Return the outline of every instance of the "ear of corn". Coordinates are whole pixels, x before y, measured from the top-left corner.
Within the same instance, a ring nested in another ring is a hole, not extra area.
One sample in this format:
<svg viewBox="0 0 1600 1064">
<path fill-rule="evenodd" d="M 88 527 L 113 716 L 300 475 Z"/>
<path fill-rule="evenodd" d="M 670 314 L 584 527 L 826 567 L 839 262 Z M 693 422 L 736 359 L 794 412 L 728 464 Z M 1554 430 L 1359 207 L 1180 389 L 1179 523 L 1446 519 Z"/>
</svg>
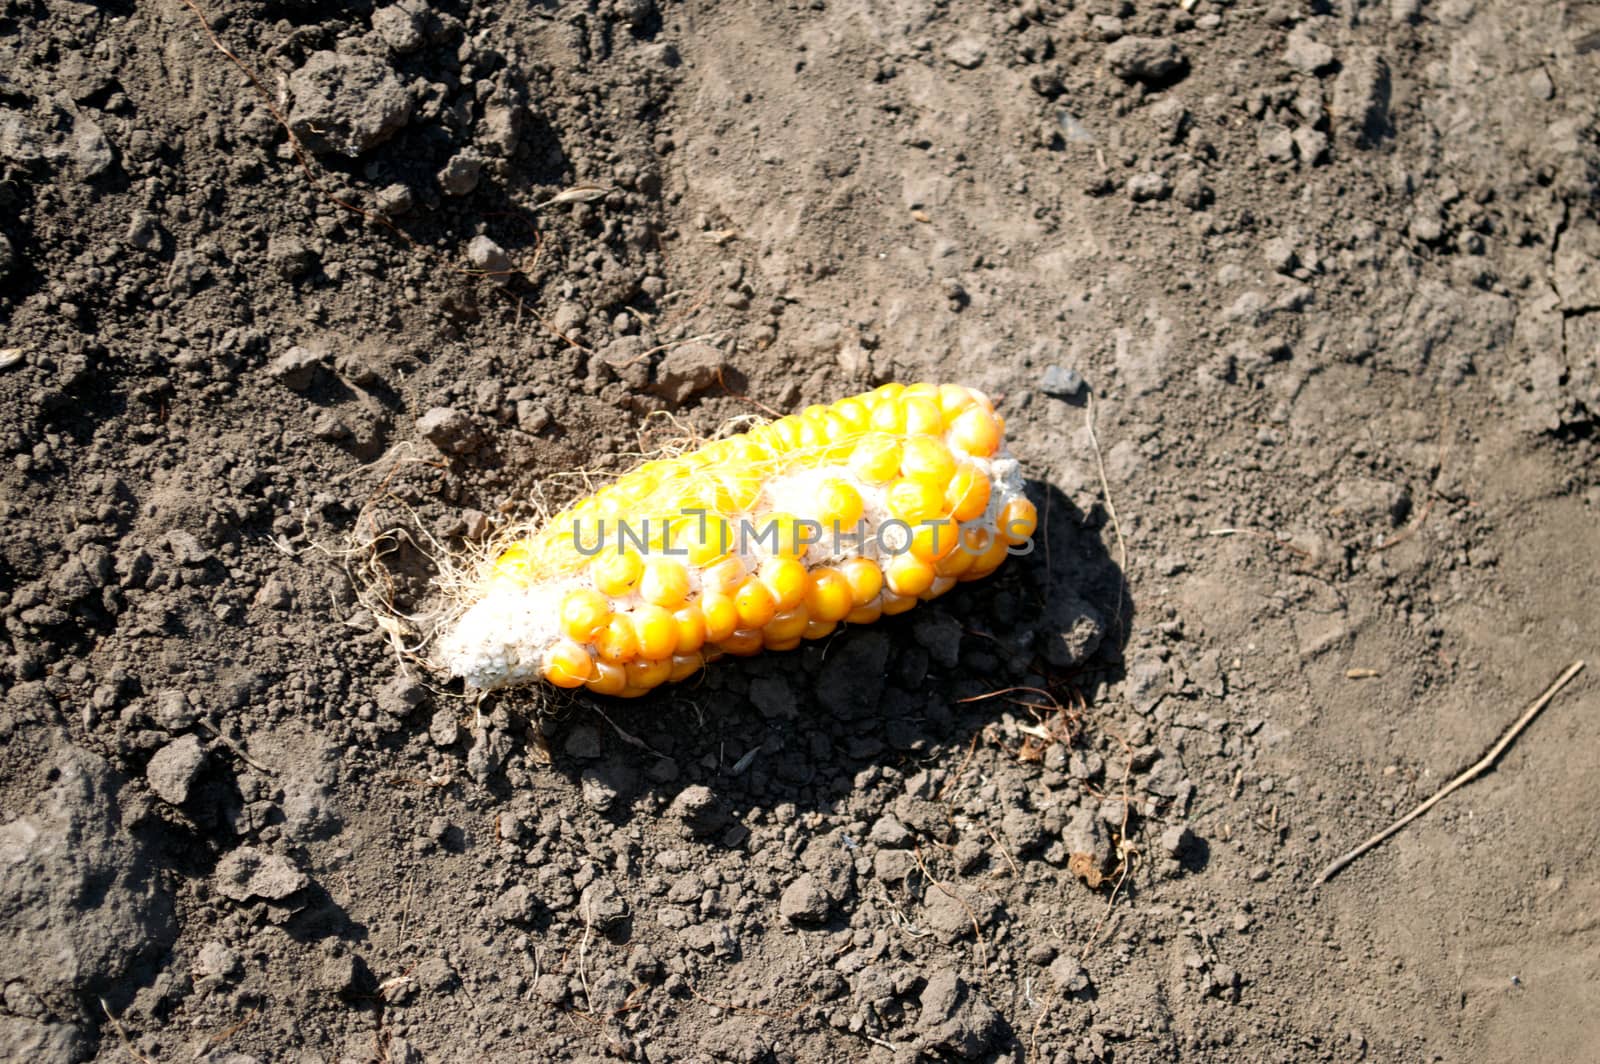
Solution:
<svg viewBox="0 0 1600 1064">
<path fill-rule="evenodd" d="M 502 544 L 490 554 L 468 606 L 438 644 L 441 667 L 481 689 L 534 681 L 610 695 L 636 696 L 668 681 L 683 680 L 717 657 L 786 649 L 829 635 L 840 623 L 871 623 L 989 574 L 1031 537 L 1037 518 L 1024 494 L 1018 464 L 1003 450 L 1003 422 L 984 393 L 957 385 L 893 384 L 825 406 L 817 406 L 674 458 L 649 461 L 548 520 L 537 532 Z"/>
</svg>

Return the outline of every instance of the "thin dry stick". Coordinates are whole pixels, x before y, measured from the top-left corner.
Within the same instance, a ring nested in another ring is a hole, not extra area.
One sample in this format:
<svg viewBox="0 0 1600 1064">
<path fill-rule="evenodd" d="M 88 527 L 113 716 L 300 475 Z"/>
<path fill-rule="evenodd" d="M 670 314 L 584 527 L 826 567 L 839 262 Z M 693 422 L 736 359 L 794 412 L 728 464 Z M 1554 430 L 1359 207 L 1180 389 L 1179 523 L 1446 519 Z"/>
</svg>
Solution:
<svg viewBox="0 0 1600 1064">
<path fill-rule="evenodd" d="M 1127 550 L 1119 519 L 1112 499 L 1101 450 L 1095 429 L 1096 403 L 1094 392 L 1089 390 L 1085 416 L 1086 427 L 1096 460 L 1098 475 L 1106 507 L 1118 545 L 1120 578 L 1123 588 L 1119 589 L 1119 595 L 1114 619 L 1119 633 L 1123 625 L 1121 591 L 1125 590 L 1128 581 L 1127 568 Z"/>
<path fill-rule="evenodd" d="M 1449 794 L 1487 771 L 1547 704 L 1586 666 L 1581 659 L 1567 668 L 1524 712 L 1497 743 L 1475 764 L 1454 778 L 1437 792 L 1383 830 L 1328 865 L 1310 888 L 1315 890 L 1367 852 L 1373 849 L 1419 817 Z"/>
</svg>

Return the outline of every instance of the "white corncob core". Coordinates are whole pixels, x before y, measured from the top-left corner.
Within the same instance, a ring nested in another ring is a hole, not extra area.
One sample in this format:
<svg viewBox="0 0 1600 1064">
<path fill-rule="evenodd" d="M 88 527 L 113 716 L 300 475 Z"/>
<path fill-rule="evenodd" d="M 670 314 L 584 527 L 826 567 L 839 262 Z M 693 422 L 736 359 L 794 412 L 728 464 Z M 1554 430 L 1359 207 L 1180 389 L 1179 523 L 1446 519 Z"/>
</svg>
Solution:
<svg viewBox="0 0 1600 1064">
<path fill-rule="evenodd" d="M 475 580 L 472 602 L 439 640 L 436 657 L 441 670 L 486 690 L 537 680 L 626 698 L 690 676 L 721 655 L 785 649 L 831 634 L 840 623 L 872 623 L 993 572 L 1009 553 L 1025 552 L 1037 520 L 1017 463 L 1003 447 L 1004 425 L 983 393 L 957 385 L 887 385 L 872 392 L 806 410 L 673 458 L 648 462 L 547 521 L 537 532 L 497 545 Z"/>
</svg>

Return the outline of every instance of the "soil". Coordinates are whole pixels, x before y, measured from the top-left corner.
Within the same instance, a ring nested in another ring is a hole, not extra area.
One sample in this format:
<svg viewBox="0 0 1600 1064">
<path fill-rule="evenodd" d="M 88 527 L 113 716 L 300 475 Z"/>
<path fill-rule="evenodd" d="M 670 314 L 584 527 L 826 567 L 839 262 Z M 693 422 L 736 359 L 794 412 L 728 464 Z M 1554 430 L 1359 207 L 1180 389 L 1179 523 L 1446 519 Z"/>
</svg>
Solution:
<svg viewBox="0 0 1600 1064">
<path fill-rule="evenodd" d="M 0 955 L 0 1056 L 10 1060 L 701 1061 L 1585 1060 L 1600 1056 L 1600 809 L 1593 792 L 1600 700 L 1592 663 L 1487 774 L 1317 891 L 1318 871 L 1471 763 L 1600 630 L 1600 7 L 1512 0 L 954 0 L 366 2 L 5 0 L 0 11 Z M 923 609 L 792 652 L 715 665 L 699 680 L 630 705 L 517 690 L 476 703 L 396 653 L 360 548 L 392 550 L 382 604 L 426 608 L 430 557 L 471 544 L 665 437 L 915 379 L 964 382 L 996 394 L 1046 520 L 1035 552 Z"/>
</svg>

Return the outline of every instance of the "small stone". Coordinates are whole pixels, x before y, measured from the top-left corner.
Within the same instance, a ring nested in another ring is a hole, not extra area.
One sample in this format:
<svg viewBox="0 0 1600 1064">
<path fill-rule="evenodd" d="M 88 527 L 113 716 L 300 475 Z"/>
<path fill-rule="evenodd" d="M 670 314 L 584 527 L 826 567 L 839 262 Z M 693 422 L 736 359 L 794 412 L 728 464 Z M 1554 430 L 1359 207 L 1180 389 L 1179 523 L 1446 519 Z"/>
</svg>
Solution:
<svg viewBox="0 0 1600 1064">
<path fill-rule="evenodd" d="M 215 889 L 224 896 L 240 903 L 260 898 L 272 901 L 282 900 L 307 886 L 311 881 L 285 857 L 246 846 L 227 853 L 217 864 L 213 878 Z"/>
<path fill-rule="evenodd" d="M 1172 825 L 1164 831 L 1159 840 L 1160 852 L 1169 857 L 1176 859 L 1180 859 L 1185 855 L 1195 842 L 1195 837 L 1187 825 Z"/>
<path fill-rule="evenodd" d="M 436 710 L 429 724 L 429 735 L 432 742 L 438 747 L 445 748 L 455 745 L 460 739 L 460 728 L 454 709 L 447 706 Z"/>
<path fill-rule="evenodd" d="M 1136 202 L 1141 202 L 1164 199 L 1170 194 L 1171 184 L 1163 174 L 1152 172 L 1144 172 L 1129 178 L 1126 188 L 1131 198 Z"/>
<path fill-rule="evenodd" d="M 538 907 L 536 898 L 525 884 L 517 883 L 505 890 L 493 903 L 493 912 L 496 917 L 506 923 L 526 923 L 532 921 L 537 914 Z"/>
<path fill-rule="evenodd" d="M 966 984 L 954 969 L 944 969 L 928 977 L 920 996 L 920 1010 L 916 1027 L 927 1039 L 931 1048 L 965 1060 L 978 1060 L 998 1041 L 1009 1034 L 1005 1020 L 981 994 Z"/>
<path fill-rule="evenodd" d="M 816 925 L 826 922 L 832 907 L 832 900 L 815 875 L 805 872 L 783 891 L 779 903 L 780 914 L 791 923 Z"/>
<path fill-rule="evenodd" d="M 1294 157 L 1295 143 L 1292 131 L 1283 125 L 1273 122 L 1265 122 L 1258 132 L 1258 150 L 1264 159 L 1274 162 L 1283 162 L 1292 161 Z"/>
<path fill-rule="evenodd" d="M 436 176 L 441 189 L 448 195 L 458 197 L 470 194 L 477 186 L 480 180 L 484 161 L 483 157 L 476 152 L 469 149 L 458 153 L 449 160 Z"/>
<path fill-rule="evenodd" d="M 1161 83 L 1176 79 L 1187 69 L 1187 62 L 1176 43 L 1167 39 L 1144 36 L 1128 36 L 1119 39 L 1107 46 L 1104 53 L 1105 62 L 1111 73 L 1126 82 Z"/>
<path fill-rule="evenodd" d="M 155 792 L 163 801 L 178 807 L 188 800 L 192 785 L 204 766 L 207 754 L 198 737 L 194 735 L 186 735 L 161 748 L 151 759 L 146 770 L 146 778 Z"/>
<path fill-rule="evenodd" d="M 1332 67 L 1334 60 L 1333 48 L 1314 39 L 1309 23 L 1302 23 L 1289 33 L 1283 57 L 1287 65 L 1304 74 L 1313 75 Z"/>
<path fill-rule="evenodd" d="M 685 787 L 670 804 L 669 812 L 681 821 L 687 833 L 703 837 L 714 833 L 729 824 L 732 817 L 714 793 L 702 784 Z"/>
<path fill-rule="evenodd" d="M 1074 399 L 1084 390 L 1085 382 L 1079 371 L 1053 364 L 1047 366 L 1040 380 L 1039 387 L 1042 392 L 1053 397 L 1064 399 Z"/>
<path fill-rule="evenodd" d="M 879 846 L 898 848 L 906 846 L 911 840 L 911 832 L 892 814 L 883 814 L 873 825 L 869 833 L 869 841 Z"/>
<path fill-rule="evenodd" d="M 708 343 L 696 342 L 683 344 L 669 350 L 656 368 L 655 382 L 651 390 L 674 404 L 681 403 L 717 385 L 726 367 L 726 361 L 720 349 Z"/>
<path fill-rule="evenodd" d="M 1293 135 L 1296 147 L 1302 160 L 1311 165 L 1318 165 L 1326 161 L 1328 146 L 1327 135 L 1309 126 L 1300 126 L 1294 130 Z"/>
<path fill-rule="evenodd" d="M 974 69 L 982 64 L 986 56 L 986 49 L 981 40 L 971 36 L 960 36 L 945 47 L 944 54 L 951 63 L 963 69 Z"/>
<path fill-rule="evenodd" d="M 408 213 L 415 207 L 415 195 L 410 187 L 402 183 L 393 183 L 377 192 L 376 205 L 385 216 L 394 217 Z"/>
<path fill-rule="evenodd" d="M 446 454 L 467 454 L 476 450 L 482 443 L 481 434 L 468 415 L 454 408 L 434 407 L 427 411 L 417 422 L 418 432 Z"/>
<path fill-rule="evenodd" d="M 1179 175 L 1174 187 L 1174 198 L 1184 206 L 1192 210 L 1201 210 L 1211 203 L 1214 197 L 1213 192 L 1196 171 L 1191 170 Z"/>
<path fill-rule="evenodd" d="M 509 284 L 513 279 L 513 264 L 511 258 L 503 248 L 488 236 L 480 234 L 474 237 L 469 243 L 467 249 L 467 258 L 474 268 L 491 276 L 501 285 Z"/>
<path fill-rule="evenodd" d="M 326 959 L 318 970 L 317 985 L 324 992 L 335 995 L 347 995 L 359 989 L 363 979 L 363 966 L 358 958 L 353 954 L 345 952 Z"/>
<path fill-rule="evenodd" d="M 580 791 L 586 805 L 602 815 L 611 811 L 617 804 L 621 796 L 621 790 L 614 775 L 603 768 L 591 768 L 585 770 L 580 777 Z"/>
<path fill-rule="evenodd" d="M 579 912 L 585 922 L 604 932 L 615 929 L 628 917 L 628 904 L 610 878 L 602 877 L 585 887 L 579 901 Z"/>
<path fill-rule="evenodd" d="M 169 238 L 156 215 L 146 210 L 135 210 L 132 214 L 125 239 L 129 245 L 142 252 L 158 255 L 169 242 Z"/>
<path fill-rule="evenodd" d="M 268 372 L 283 385 L 295 391 L 303 391 L 310 387 L 317 372 L 326 362 L 326 355 L 302 346 L 294 346 L 274 360 L 268 367 Z"/>
<path fill-rule="evenodd" d="M 408 6 L 401 4 L 393 4 L 374 11 L 371 17 L 373 29 L 396 54 L 405 55 L 416 51 L 422 47 L 425 40 L 416 16 Z"/>
<path fill-rule="evenodd" d="M 242 973 L 243 965 L 239 954 L 217 941 L 208 941 L 200 950 L 196 960 L 196 968 L 202 974 L 224 979 L 234 979 Z"/>
<path fill-rule="evenodd" d="M 1051 963 L 1049 971 L 1052 979 L 1058 989 L 1065 994 L 1074 994 L 1089 990 L 1092 984 L 1087 972 L 1072 954 L 1063 954 Z"/>
<path fill-rule="evenodd" d="M 532 400 L 524 399 L 516 403 L 516 416 L 518 428 L 522 431 L 531 435 L 536 435 L 550 424 L 553 418 L 548 408 Z"/>
<path fill-rule="evenodd" d="M 1263 255 L 1267 263 L 1275 272 L 1287 274 L 1292 272 L 1299 264 L 1299 259 L 1291 242 L 1282 236 L 1267 240 L 1263 246 Z"/>
<path fill-rule="evenodd" d="M 318 258 L 302 241 L 291 236 L 275 235 L 268 239 L 267 259 L 272 268 L 284 279 L 293 282 L 311 273 L 317 268 Z"/>
<path fill-rule="evenodd" d="M 197 723 L 201 716 L 199 710 L 193 706 L 184 691 L 166 690 L 157 693 L 155 697 L 155 717 L 160 726 L 171 732 L 180 732 L 192 727 Z"/>
<path fill-rule="evenodd" d="M 295 135 L 313 153 L 335 152 L 354 157 L 384 142 L 409 121 L 412 109 L 412 98 L 385 63 L 370 56 L 324 51 L 311 54 L 304 65 L 289 76 L 288 87 L 292 101 L 288 122 Z"/>
</svg>

